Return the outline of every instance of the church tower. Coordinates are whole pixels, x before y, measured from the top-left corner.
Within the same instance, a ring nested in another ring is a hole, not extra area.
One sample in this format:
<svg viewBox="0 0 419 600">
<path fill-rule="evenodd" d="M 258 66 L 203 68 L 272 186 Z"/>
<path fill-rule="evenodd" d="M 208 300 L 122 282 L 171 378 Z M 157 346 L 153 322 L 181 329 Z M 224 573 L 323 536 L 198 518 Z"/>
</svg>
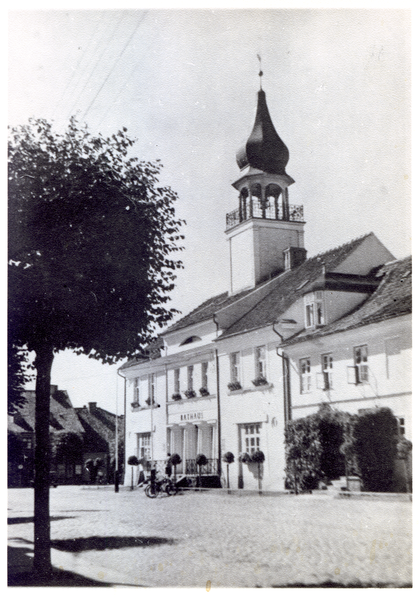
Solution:
<svg viewBox="0 0 419 600">
<path fill-rule="evenodd" d="M 240 177 L 232 184 L 239 191 L 239 207 L 226 215 L 226 231 L 230 252 L 230 293 L 234 294 L 243 290 L 252 288 L 263 281 L 285 270 L 299 265 L 305 260 L 303 207 L 289 204 L 288 188 L 294 181 L 285 171 L 289 158 L 288 149 L 277 133 L 273 124 L 267 106 L 266 95 L 261 86 L 258 92 L 256 116 L 252 131 L 247 141 L 237 154 L 237 162 L 240 169 Z"/>
</svg>

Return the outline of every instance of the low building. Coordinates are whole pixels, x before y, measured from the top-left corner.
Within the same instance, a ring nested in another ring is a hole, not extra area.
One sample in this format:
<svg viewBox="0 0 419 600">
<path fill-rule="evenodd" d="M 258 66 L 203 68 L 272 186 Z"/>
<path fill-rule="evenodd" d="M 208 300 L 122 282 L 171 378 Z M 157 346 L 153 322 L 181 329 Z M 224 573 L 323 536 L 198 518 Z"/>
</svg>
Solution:
<svg viewBox="0 0 419 600">
<path fill-rule="evenodd" d="M 208 300 L 166 330 L 148 354 L 127 362 L 119 371 L 126 379 L 129 402 L 126 417 L 126 439 L 127 457 L 134 454 L 148 466 L 154 463 L 161 472 L 168 454 L 178 453 L 183 460 L 177 469 L 181 476 L 192 478 L 198 473 L 196 456 L 204 453 L 208 460 L 204 473 L 225 483 L 226 470 L 222 458 L 227 451 L 236 456 L 229 468 L 230 485 L 237 488 L 258 489 L 261 468 L 245 459 L 258 451 L 263 451 L 262 482 L 265 490 L 284 490 L 285 473 L 284 427 L 288 420 L 315 410 L 325 400 L 349 411 L 376 405 L 391 406 L 408 435 L 411 431 L 409 360 L 410 347 L 409 260 L 397 261 L 372 232 L 324 253 L 307 259 L 304 243 L 304 207 L 289 204 L 289 188 L 295 181 L 285 172 L 289 156 L 287 148 L 276 132 L 269 115 L 264 90 L 259 90 L 254 129 L 237 157 L 241 175 L 233 185 L 239 192 L 239 207 L 226 215 L 226 233 L 230 254 L 230 290 Z M 400 377 L 388 375 L 398 369 Z"/>
<path fill-rule="evenodd" d="M 56 484 L 79 484 L 89 481 L 89 475 L 85 468 L 87 458 L 102 459 L 101 479 L 104 483 L 113 480 L 114 472 L 115 442 L 116 431 L 115 424 L 115 415 L 98 407 L 95 402 L 89 403 L 89 408 L 74 408 L 67 392 L 59 389 L 57 385 L 51 385 L 50 402 L 51 479 Z M 30 390 L 23 392 L 26 402 L 17 409 L 14 415 L 9 415 L 8 426 L 8 487 L 27 486 L 32 485 L 34 474 L 35 421 L 35 390 Z M 122 469 L 124 463 L 123 444 L 124 416 L 119 416 L 119 462 Z"/>
</svg>

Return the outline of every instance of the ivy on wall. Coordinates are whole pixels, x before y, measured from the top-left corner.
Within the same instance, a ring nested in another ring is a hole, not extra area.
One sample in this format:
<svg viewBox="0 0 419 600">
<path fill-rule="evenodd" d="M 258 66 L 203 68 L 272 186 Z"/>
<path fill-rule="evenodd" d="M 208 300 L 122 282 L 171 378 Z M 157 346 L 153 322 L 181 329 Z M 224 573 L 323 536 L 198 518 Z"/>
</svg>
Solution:
<svg viewBox="0 0 419 600">
<path fill-rule="evenodd" d="M 394 491 L 394 463 L 398 455 L 398 448 L 404 438 L 399 435 L 397 419 L 389 408 L 379 408 L 364 410 L 354 415 L 333 409 L 328 405 L 321 405 L 317 413 L 289 422 L 285 429 L 286 469 L 286 487 L 297 492 L 316 489 L 322 481 L 326 482 L 344 476 L 359 476 L 362 481 L 362 487 L 364 491 L 379 492 Z M 408 445 L 411 451 L 411 444 L 405 440 Z"/>
</svg>

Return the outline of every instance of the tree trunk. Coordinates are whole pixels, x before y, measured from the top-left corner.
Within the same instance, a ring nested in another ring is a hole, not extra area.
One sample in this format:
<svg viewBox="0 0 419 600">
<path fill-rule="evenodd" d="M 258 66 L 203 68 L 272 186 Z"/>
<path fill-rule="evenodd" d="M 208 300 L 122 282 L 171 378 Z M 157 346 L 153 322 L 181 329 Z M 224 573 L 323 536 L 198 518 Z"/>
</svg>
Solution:
<svg viewBox="0 0 419 600">
<path fill-rule="evenodd" d="M 35 429 L 35 460 L 34 501 L 34 570 L 42 579 L 50 576 L 52 569 L 51 563 L 50 540 L 49 492 L 50 466 L 50 444 L 49 433 L 51 369 L 53 360 L 53 347 L 46 345 L 42 345 L 36 351 L 35 366 L 37 371 L 36 384 Z"/>
</svg>

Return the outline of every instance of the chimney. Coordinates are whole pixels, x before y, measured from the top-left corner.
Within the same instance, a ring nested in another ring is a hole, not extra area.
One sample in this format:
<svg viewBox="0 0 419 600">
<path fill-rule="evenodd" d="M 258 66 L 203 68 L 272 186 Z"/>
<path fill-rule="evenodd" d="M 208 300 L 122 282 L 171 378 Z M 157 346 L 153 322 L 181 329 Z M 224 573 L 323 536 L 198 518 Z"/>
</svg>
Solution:
<svg viewBox="0 0 419 600">
<path fill-rule="evenodd" d="M 288 247 L 284 252 L 285 271 L 299 267 L 306 259 L 307 251 L 305 248 L 297 247 Z"/>
<path fill-rule="evenodd" d="M 50 395 L 52 396 L 56 393 L 58 389 L 58 385 L 53 385 L 52 383 L 50 386 Z"/>
<path fill-rule="evenodd" d="M 89 402 L 88 404 L 89 410 L 89 412 L 93 412 L 97 407 L 97 402 Z"/>
</svg>

